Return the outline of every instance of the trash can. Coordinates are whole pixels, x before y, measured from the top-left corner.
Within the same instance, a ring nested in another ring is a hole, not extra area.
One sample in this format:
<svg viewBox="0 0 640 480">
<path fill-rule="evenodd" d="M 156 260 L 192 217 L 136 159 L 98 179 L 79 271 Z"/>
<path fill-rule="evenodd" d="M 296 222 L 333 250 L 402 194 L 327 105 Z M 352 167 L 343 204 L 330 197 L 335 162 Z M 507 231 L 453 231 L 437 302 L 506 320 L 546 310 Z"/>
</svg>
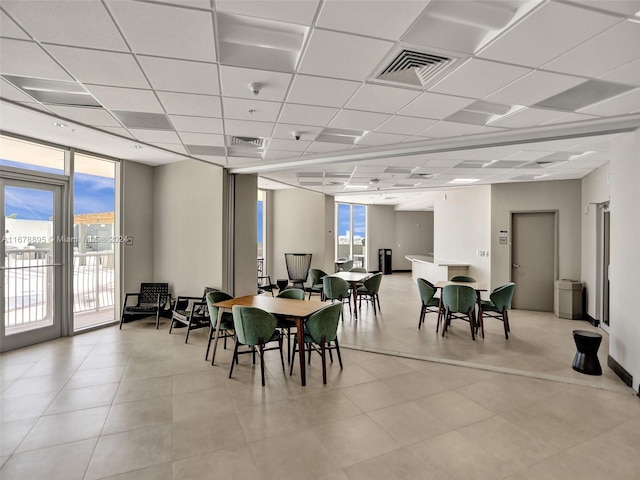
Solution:
<svg viewBox="0 0 640 480">
<path fill-rule="evenodd" d="M 583 283 L 572 280 L 563 279 L 555 281 L 554 312 L 557 317 L 571 319 L 582 319 L 583 315 L 582 308 L 582 299 Z"/>
<path fill-rule="evenodd" d="M 392 274 L 392 249 L 379 249 L 379 258 L 378 267 L 379 271 L 385 274 Z"/>
</svg>

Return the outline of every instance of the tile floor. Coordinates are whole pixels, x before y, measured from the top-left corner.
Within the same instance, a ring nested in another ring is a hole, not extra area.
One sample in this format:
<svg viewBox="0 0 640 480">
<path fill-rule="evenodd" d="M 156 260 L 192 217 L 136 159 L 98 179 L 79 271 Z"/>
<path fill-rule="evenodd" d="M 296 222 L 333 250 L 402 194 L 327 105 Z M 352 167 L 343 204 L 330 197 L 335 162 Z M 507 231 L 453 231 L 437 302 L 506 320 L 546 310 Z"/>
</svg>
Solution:
<svg viewBox="0 0 640 480">
<path fill-rule="evenodd" d="M 599 355 L 605 372 L 601 378 L 582 375 L 570 369 L 574 351 L 571 329 L 594 329 L 587 322 L 563 320 L 546 313 L 512 311 L 510 340 L 505 341 L 500 321 L 487 319 L 485 338 L 472 342 L 466 323 L 454 324 L 448 337 L 435 336 L 435 314 L 429 314 L 424 329 L 417 331 L 419 300 L 409 274 L 385 275 L 381 291 L 382 312 L 375 316 L 364 304 L 357 322 L 347 314 L 339 332 L 343 347 L 344 371 L 334 364 L 329 367 L 329 384 L 323 387 L 319 358 L 313 358 L 306 387 L 301 387 L 296 367 L 292 378 L 282 372 L 277 352 L 268 352 L 268 384 L 262 389 L 259 372 L 244 355 L 231 380 L 227 376 L 231 351 L 220 350 L 216 367 L 205 361 L 206 332 L 193 332 L 189 344 L 184 344 L 184 330 L 169 335 L 167 325 L 157 332 L 151 319 L 127 324 L 122 331 L 112 327 L 1 354 L 1 397 L 0 479 L 77 479 L 225 479 L 229 478 L 355 480 L 388 479 L 637 479 L 640 466 L 640 399 L 606 368 L 606 333 Z"/>
</svg>

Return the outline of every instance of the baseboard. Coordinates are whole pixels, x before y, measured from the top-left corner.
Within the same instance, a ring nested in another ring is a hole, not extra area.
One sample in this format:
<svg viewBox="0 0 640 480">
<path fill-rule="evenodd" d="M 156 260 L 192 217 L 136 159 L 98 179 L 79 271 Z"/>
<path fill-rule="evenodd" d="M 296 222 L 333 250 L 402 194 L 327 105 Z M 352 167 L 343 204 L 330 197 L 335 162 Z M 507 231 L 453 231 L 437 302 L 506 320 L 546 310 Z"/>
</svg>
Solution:
<svg viewBox="0 0 640 480">
<path fill-rule="evenodd" d="M 403 269 L 399 270 L 393 269 L 392 272 L 395 273 L 403 273 L 410 272 L 413 270 L 409 269 Z"/>
<path fill-rule="evenodd" d="M 599 320 L 594 318 L 588 314 L 585 313 L 584 316 L 584 320 L 588 321 L 590 323 L 595 327 L 598 327 L 600 323 L 600 321 Z"/>
<path fill-rule="evenodd" d="M 632 375 L 628 372 L 610 355 L 608 355 L 607 360 L 607 364 L 610 369 L 628 386 L 632 388 L 633 383 L 633 379 Z"/>
</svg>

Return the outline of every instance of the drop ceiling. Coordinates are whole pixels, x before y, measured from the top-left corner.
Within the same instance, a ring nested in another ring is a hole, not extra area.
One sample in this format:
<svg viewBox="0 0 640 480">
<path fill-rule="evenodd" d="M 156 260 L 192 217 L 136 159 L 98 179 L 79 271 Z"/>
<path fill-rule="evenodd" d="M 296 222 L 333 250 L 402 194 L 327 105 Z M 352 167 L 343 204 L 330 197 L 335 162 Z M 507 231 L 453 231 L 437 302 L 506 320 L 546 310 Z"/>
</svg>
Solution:
<svg viewBox="0 0 640 480">
<path fill-rule="evenodd" d="M 140 0 L 0 1 L 0 130 L 123 159 L 158 165 L 191 158 L 220 165 L 236 173 L 257 173 L 268 188 L 301 187 L 353 201 L 428 208 L 426 192 L 455 186 L 581 178 L 610 160 L 611 145 L 640 123 L 640 0 L 615 1 L 505 0 L 498 1 L 402 0 L 230 0 Z"/>
</svg>

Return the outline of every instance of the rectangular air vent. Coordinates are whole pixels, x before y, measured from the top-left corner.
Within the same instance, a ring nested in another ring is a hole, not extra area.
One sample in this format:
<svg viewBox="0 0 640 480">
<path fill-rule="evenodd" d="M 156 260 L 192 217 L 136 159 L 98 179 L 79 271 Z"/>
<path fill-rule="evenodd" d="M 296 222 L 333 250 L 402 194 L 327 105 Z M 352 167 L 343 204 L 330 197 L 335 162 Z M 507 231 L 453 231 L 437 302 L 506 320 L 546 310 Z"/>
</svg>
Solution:
<svg viewBox="0 0 640 480">
<path fill-rule="evenodd" d="M 257 148 L 264 148 L 264 137 L 247 137 L 231 136 L 228 143 L 230 146 L 246 147 Z"/>
<path fill-rule="evenodd" d="M 389 63 L 376 78 L 382 80 L 396 83 L 400 83 L 423 87 L 450 67 L 458 59 L 434 53 L 422 52 L 414 50 L 402 49 Z"/>
</svg>

